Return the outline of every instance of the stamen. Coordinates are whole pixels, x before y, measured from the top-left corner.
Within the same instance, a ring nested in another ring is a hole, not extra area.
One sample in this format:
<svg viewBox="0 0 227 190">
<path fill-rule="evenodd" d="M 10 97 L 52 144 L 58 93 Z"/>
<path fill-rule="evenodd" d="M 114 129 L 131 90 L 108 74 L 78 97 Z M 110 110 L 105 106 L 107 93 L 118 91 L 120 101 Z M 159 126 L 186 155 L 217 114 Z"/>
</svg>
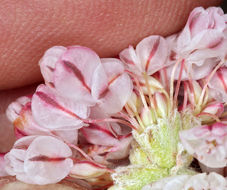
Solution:
<svg viewBox="0 0 227 190">
<path fill-rule="evenodd" d="M 104 169 L 111 173 L 114 173 L 115 171 L 115 170 L 107 168 L 106 166 L 102 165 L 92 161 L 91 162 L 86 160 L 81 160 L 71 157 L 70 157 L 74 162 L 79 164 L 82 163 L 87 163 L 99 168 Z"/>
<path fill-rule="evenodd" d="M 184 66 L 184 58 L 181 63 L 180 71 L 179 76 L 175 90 L 174 99 L 174 105 L 172 106 L 177 106 L 177 99 L 179 92 L 180 86 L 182 75 L 183 70 Z"/>
<path fill-rule="evenodd" d="M 123 124 L 128 126 L 133 129 L 137 131 L 138 129 L 130 123 L 126 121 L 121 119 L 111 118 L 106 118 L 102 119 L 96 119 L 92 120 L 94 119 L 86 120 L 86 123 L 95 123 L 110 122 L 115 122 Z"/>
<path fill-rule="evenodd" d="M 182 83 L 184 84 L 184 97 L 182 110 L 185 110 L 187 105 L 188 98 L 187 87 L 187 83 L 186 82 Z"/>
<path fill-rule="evenodd" d="M 188 82 L 188 87 L 190 91 L 191 100 L 190 98 L 190 100 L 192 109 L 196 108 L 195 107 L 195 92 L 192 82 L 193 80 L 191 74 L 188 70 L 188 69 L 184 63 L 184 70 L 185 70 L 187 74 L 189 79 Z"/>
<path fill-rule="evenodd" d="M 52 130 L 51 134 L 52 132 L 52 136 L 64 142 L 69 146 L 75 149 L 76 150 L 87 159 L 93 162 L 94 162 L 92 158 L 91 159 L 89 155 L 88 155 L 81 149 L 79 147 L 72 144 L 68 142 L 60 137 L 56 135 L 55 134 Z"/>
<path fill-rule="evenodd" d="M 153 99 L 149 84 L 148 79 L 148 77 L 146 73 L 144 73 L 144 77 L 146 86 L 148 91 L 148 95 L 150 103 L 150 105 L 153 109 L 154 107 L 154 99 Z"/>
<path fill-rule="evenodd" d="M 119 112 L 120 116 L 126 120 L 127 120 L 134 126 L 139 129 L 140 127 L 140 126 L 134 117 L 135 116 L 131 116 L 130 114 L 130 117 L 127 115 L 121 112 Z"/>
<path fill-rule="evenodd" d="M 162 69 L 159 71 L 163 74 L 161 74 L 162 84 L 163 84 L 167 85 L 165 87 L 168 92 L 169 90 L 169 84 L 167 74 L 166 67 Z"/>
<path fill-rule="evenodd" d="M 174 66 L 171 74 L 170 85 L 170 110 L 172 110 L 174 108 L 173 103 L 173 99 L 174 85 L 174 76 L 176 69 L 181 61 L 181 59 L 178 59 Z"/>
<path fill-rule="evenodd" d="M 220 122 L 220 120 L 216 115 L 204 112 L 203 113 L 197 114 L 197 117 L 201 116 L 205 115 L 203 116 L 208 116 L 214 119 L 215 120 L 217 121 L 215 122 Z"/>
<path fill-rule="evenodd" d="M 145 108 L 148 109 L 148 107 L 145 96 L 144 95 L 143 91 L 138 79 L 137 80 L 137 76 L 131 72 L 127 70 L 125 71 L 128 72 L 131 77 L 133 78 L 136 83 L 137 89 L 138 87 L 138 91 L 140 95 L 142 102 Z"/>
</svg>

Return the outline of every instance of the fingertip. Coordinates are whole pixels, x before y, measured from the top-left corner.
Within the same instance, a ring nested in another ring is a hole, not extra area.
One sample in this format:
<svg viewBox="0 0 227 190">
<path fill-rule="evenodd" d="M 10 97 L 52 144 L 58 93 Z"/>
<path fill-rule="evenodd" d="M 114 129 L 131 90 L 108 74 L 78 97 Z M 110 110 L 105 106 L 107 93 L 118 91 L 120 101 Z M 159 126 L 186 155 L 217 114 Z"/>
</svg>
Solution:
<svg viewBox="0 0 227 190">
<path fill-rule="evenodd" d="M 105 3 L 101 0 L 91 1 L 75 1 L 69 0 L 63 1 L 59 0 L 53 1 L 49 0 L 31 1 L 18 1 L 14 0 L 10 1 L 4 0 L 0 2 L 0 20 L 5 22 L 0 22 L 0 85 L 0 89 L 8 89 L 27 85 L 42 80 L 38 65 L 39 60 L 47 49 L 55 45 L 60 45 L 67 46 L 76 44 L 86 46 L 93 49 L 102 57 L 111 57 L 116 55 L 124 48 L 130 44 L 135 45 L 143 38 L 152 34 L 167 35 L 171 34 L 180 30 L 184 25 L 188 15 L 193 8 L 197 6 L 202 6 L 206 7 L 220 4 L 221 0 L 200 0 L 196 1 L 192 0 L 185 0 L 181 1 L 175 0 L 162 1 L 150 0 L 134 1 L 128 0 L 120 1 L 112 0 Z"/>
</svg>

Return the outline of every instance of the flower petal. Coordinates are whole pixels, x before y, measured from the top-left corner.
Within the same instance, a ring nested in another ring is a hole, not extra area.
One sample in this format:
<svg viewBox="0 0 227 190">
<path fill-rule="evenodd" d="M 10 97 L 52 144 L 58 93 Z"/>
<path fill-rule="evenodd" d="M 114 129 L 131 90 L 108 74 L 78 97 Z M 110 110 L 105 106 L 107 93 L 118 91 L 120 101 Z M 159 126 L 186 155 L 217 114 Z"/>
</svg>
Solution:
<svg viewBox="0 0 227 190">
<path fill-rule="evenodd" d="M 144 39 L 137 45 L 136 49 L 136 53 L 142 65 L 144 71 L 151 75 L 166 66 L 166 61 L 168 54 L 168 47 L 166 42 L 164 38 L 160 36 L 151 36 Z"/>
<path fill-rule="evenodd" d="M 208 85 L 210 88 L 211 96 L 212 94 L 213 98 L 219 101 L 223 102 L 227 102 L 227 67 L 222 67 L 217 71 L 210 81 Z"/>
<path fill-rule="evenodd" d="M 82 118 L 87 118 L 89 114 L 89 110 L 86 105 L 82 105 L 78 103 L 72 102 L 71 100 L 60 97 L 54 90 L 49 88 L 44 85 L 40 85 L 37 89 L 35 94 L 33 95 L 32 102 L 32 113 L 36 122 L 40 125 L 46 128 L 54 130 L 63 128 L 66 129 L 77 129 L 83 126 L 84 125 L 81 119 Z"/>
<path fill-rule="evenodd" d="M 56 135 L 69 143 L 74 144 L 74 145 L 77 144 L 78 140 L 78 130 L 76 129 L 71 130 L 67 130 L 61 129 L 63 130 L 55 130 L 53 133 Z"/>
<path fill-rule="evenodd" d="M 115 59 L 102 59 L 102 64 L 103 62 L 104 69 L 107 74 L 109 82 L 108 83 L 108 88 L 106 88 L 105 92 L 102 93 L 102 97 L 99 97 L 100 102 L 98 103 L 98 107 L 105 113 L 109 114 L 113 114 L 118 112 L 122 110 L 123 107 L 126 103 L 131 95 L 133 86 L 130 77 L 125 73 L 124 72 L 124 68 L 122 64 L 119 60 Z"/>
<path fill-rule="evenodd" d="M 48 136 L 40 136 L 35 139 L 31 144 L 27 150 L 24 164 L 24 168 L 27 175 L 33 177 L 33 181 L 37 184 L 41 185 L 53 183 L 57 183 L 68 175 L 70 171 L 73 166 L 73 161 L 68 157 L 72 156 L 72 152 L 70 148 L 66 144 L 59 140 L 55 138 Z"/>
<path fill-rule="evenodd" d="M 106 159 L 110 161 L 126 158 L 129 154 L 131 142 L 133 138 L 132 137 L 130 133 L 129 135 L 123 136 L 120 138 L 118 143 L 114 146 L 113 151 L 111 151 L 111 152 L 107 154 L 107 158 Z"/>
<path fill-rule="evenodd" d="M 138 75 L 141 75 L 142 71 L 143 73 L 143 68 L 139 59 L 136 54 L 136 53 L 133 47 L 131 46 L 129 46 L 129 47 L 120 52 L 119 56 L 122 62 L 125 63 L 126 68 L 132 72 Z"/>
<path fill-rule="evenodd" d="M 59 60 L 62 55 L 67 49 L 65 47 L 61 46 L 55 46 L 47 50 L 42 58 L 39 62 L 41 72 L 46 83 L 52 83 L 53 85 L 53 73 L 55 69 L 56 64 Z"/>
<path fill-rule="evenodd" d="M 118 142 L 118 141 L 110 131 L 104 128 L 94 124 L 92 124 L 88 127 L 85 127 L 81 129 L 80 129 L 83 134 L 88 142 L 96 145 L 113 146 L 117 144 Z"/>
<path fill-rule="evenodd" d="M 74 46 L 72 47 L 68 47 L 67 51 L 63 54 L 60 61 L 56 65 L 56 69 L 54 73 L 54 84 L 58 92 L 63 96 L 71 99 L 74 101 L 79 101 L 87 104 L 88 105 L 94 105 L 95 102 L 91 95 L 91 91 L 92 79 L 95 72 L 97 68 L 101 63 L 99 58 L 97 54 L 88 48 L 83 47 L 79 46 Z"/>
<path fill-rule="evenodd" d="M 221 168 L 226 166 L 227 162 L 226 158 L 227 156 L 227 148 L 226 150 L 227 142 L 227 125 L 226 125 L 222 123 L 217 123 L 210 126 L 205 125 L 205 126 L 196 127 L 188 130 L 181 131 L 179 135 L 182 143 L 184 147 L 188 152 L 189 154 L 193 155 L 203 164 L 211 168 Z"/>
</svg>

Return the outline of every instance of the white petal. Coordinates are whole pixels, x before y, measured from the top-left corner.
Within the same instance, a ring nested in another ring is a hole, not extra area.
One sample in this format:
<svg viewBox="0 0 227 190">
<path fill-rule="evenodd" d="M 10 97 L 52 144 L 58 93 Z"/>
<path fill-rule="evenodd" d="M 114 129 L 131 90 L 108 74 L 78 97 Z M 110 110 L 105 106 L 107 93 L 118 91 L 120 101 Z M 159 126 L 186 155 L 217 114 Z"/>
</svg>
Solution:
<svg viewBox="0 0 227 190">
<path fill-rule="evenodd" d="M 13 122 L 19 117 L 21 109 L 25 106 L 24 105 L 31 101 L 31 98 L 30 98 L 26 96 L 23 96 L 17 99 L 9 105 L 6 111 L 6 114 L 8 118 L 11 122 Z"/>
<path fill-rule="evenodd" d="M 56 63 L 57 63 L 62 55 L 66 50 L 66 48 L 62 46 L 55 46 L 47 50 L 41 60 L 39 61 L 40 69 L 46 83 L 53 83 L 53 71 L 54 73 Z"/>
<path fill-rule="evenodd" d="M 80 101 L 85 103 L 88 105 L 94 105 L 95 101 L 93 99 L 91 95 L 91 88 L 93 75 L 97 67 L 101 64 L 99 58 L 96 53 L 89 49 L 84 47 L 78 46 L 72 46 L 74 47 L 69 47 L 67 51 L 65 52 L 61 58 L 61 61 L 56 64 L 56 69 L 54 73 L 54 84 L 57 90 L 62 96 L 67 97 L 75 101 Z"/>
<path fill-rule="evenodd" d="M 66 144 L 59 140 L 55 138 L 48 136 L 40 136 L 35 139 L 31 144 L 27 150 L 26 157 L 24 164 L 24 168 L 27 175 L 32 176 L 33 176 L 33 180 L 36 184 L 45 185 L 43 184 L 57 183 L 68 175 L 73 165 L 73 161 L 69 158 L 72 154 L 71 150 Z"/>
<path fill-rule="evenodd" d="M 151 36 L 144 39 L 137 45 L 136 49 L 136 53 L 142 65 L 144 71 L 151 75 L 166 66 L 166 61 L 168 54 L 168 47 L 166 42 L 164 38 L 160 36 Z"/>
<path fill-rule="evenodd" d="M 36 93 L 33 95 L 32 102 L 32 113 L 36 122 L 40 125 L 46 128 L 55 130 L 56 129 L 66 128 L 73 129 L 77 129 L 83 126 L 83 122 L 79 119 L 81 118 L 85 119 L 89 115 L 89 111 L 87 107 L 87 106 L 76 103 L 68 99 L 61 98 L 58 94 L 51 89 L 43 85 L 40 85 L 37 89 Z"/>
<path fill-rule="evenodd" d="M 93 125 L 93 124 L 88 127 L 85 127 L 81 129 L 81 130 L 83 134 L 87 140 L 89 142 L 96 145 L 112 146 L 117 145 L 118 141 L 113 135 L 111 132 L 104 128 L 97 126 L 99 125 Z"/>
</svg>

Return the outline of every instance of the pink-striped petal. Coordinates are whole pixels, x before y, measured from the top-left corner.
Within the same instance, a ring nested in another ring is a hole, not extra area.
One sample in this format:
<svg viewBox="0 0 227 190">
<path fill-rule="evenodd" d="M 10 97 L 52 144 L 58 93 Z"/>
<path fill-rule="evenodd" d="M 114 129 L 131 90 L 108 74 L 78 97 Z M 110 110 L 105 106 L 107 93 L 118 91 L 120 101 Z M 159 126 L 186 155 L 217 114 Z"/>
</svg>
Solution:
<svg viewBox="0 0 227 190">
<path fill-rule="evenodd" d="M 136 54 L 136 53 L 133 47 L 131 46 L 129 46 L 129 47 L 125 49 L 121 52 L 120 52 L 119 56 L 122 62 L 125 63 L 126 68 L 130 71 L 138 75 L 141 75 L 142 71 L 143 73 L 143 68 L 137 55 Z"/>
<path fill-rule="evenodd" d="M 80 129 L 82 133 L 85 137 L 88 142 L 93 144 L 96 145 L 113 146 L 114 146 L 119 142 L 110 131 L 104 128 L 94 124 L 92 124 L 88 127 L 85 127 L 81 129 Z"/>
<path fill-rule="evenodd" d="M 48 136 L 39 136 L 32 142 L 27 150 L 24 165 L 24 169 L 27 175 L 33 177 L 33 181 L 37 184 L 44 185 L 44 184 L 57 183 L 68 175 L 70 171 L 73 166 L 73 161 L 68 157 L 72 156 L 72 152 L 70 148 L 66 144 L 59 140 L 55 138 Z"/>
<path fill-rule="evenodd" d="M 79 103 L 73 102 L 69 99 L 63 98 L 52 89 L 49 88 L 44 85 L 40 85 L 33 96 L 32 101 L 32 113 L 36 122 L 40 125 L 48 129 L 54 130 L 57 129 L 76 129 L 80 128 L 84 125 L 81 119 L 82 118 L 84 119 L 88 117 L 89 113 L 89 109 L 86 106 Z"/>
<path fill-rule="evenodd" d="M 122 64 L 119 60 L 115 59 L 102 59 L 103 66 L 106 73 L 108 77 L 108 87 L 102 93 L 99 97 L 98 107 L 102 110 L 102 112 L 109 114 L 114 114 L 122 110 L 123 107 L 126 103 L 131 95 L 133 86 L 130 77 L 124 72 L 124 68 Z"/>
<path fill-rule="evenodd" d="M 78 130 L 76 129 L 71 130 L 67 130 L 61 129 L 62 130 L 58 130 L 52 131 L 52 133 L 64 140 L 69 143 L 76 145 L 78 141 Z"/>
<path fill-rule="evenodd" d="M 141 63 L 143 70 L 144 71 L 151 75 L 166 66 L 166 61 L 168 54 L 168 46 L 165 39 L 163 37 L 159 36 L 151 36 L 142 40 L 136 47 L 136 53 Z"/>
<path fill-rule="evenodd" d="M 125 158 L 129 155 L 129 152 L 131 147 L 131 143 L 133 138 L 132 138 L 131 134 L 123 136 L 119 139 L 119 141 L 114 147 L 112 152 L 111 150 L 111 152 L 107 154 L 107 158 L 106 159 L 111 161 L 112 160 L 116 160 L 120 159 L 118 160 Z"/>
<path fill-rule="evenodd" d="M 91 95 L 91 88 L 93 76 L 97 68 L 101 63 L 99 58 L 97 54 L 88 48 L 83 47 L 79 46 L 75 46 L 71 47 L 68 47 L 67 51 L 63 54 L 60 60 L 56 65 L 56 69 L 54 73 L 54 84 L 58 92 L 63 96 L 71 99 L 74 101 L 79 101 L 87 104 L 88 105 L 94 105 L 95 101 Z"/>
<path fill-rule="evenodd" d="M 208 85 L 210 88 L 210 93 L 213 97 L 215 99 L 222 102 L 227 102 L 227 67 L 222 67 L 217 71 L 210 81 Z"/>
</svg>

